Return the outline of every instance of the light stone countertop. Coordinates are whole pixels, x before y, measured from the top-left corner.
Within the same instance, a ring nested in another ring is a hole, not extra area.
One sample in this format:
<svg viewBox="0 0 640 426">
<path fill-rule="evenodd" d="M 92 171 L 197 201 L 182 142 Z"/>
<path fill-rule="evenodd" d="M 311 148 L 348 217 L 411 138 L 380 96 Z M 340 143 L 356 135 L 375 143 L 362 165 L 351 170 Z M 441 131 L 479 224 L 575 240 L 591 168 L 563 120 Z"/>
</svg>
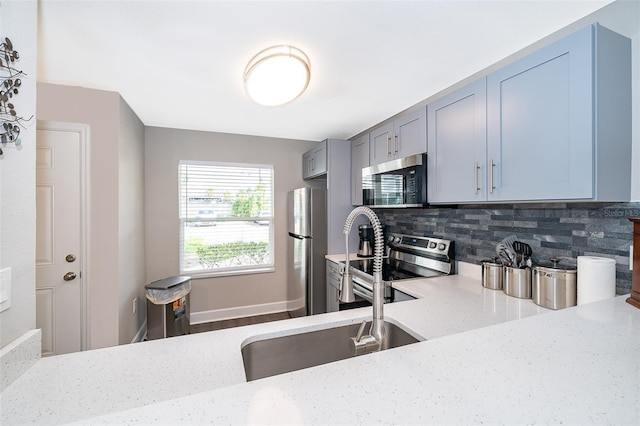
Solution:
<svg viewBox="0 0 640 426">
<path fill-rule="evenodd" d="M 640 424 L 640 311 L 623 301 L 626 296 L 558 311 L 538 307 L 530 300 L 511 298 L 498 291 L 483 289 L 479 279 L 463 275 L 403 281 L 400 290 L 423 298 L 385 305 L 385 318 L 412 330 L 428 340 L 407 346 L 246 383 L 240 351 L 241 343 L 263 336 L 273 336 L 355 322 L 371 316 L 370 307 L 147 342 L 42 359 L 0 395 L 2 425 L 21 424 L 235 424 L 450 424 L 504 423 Z"/>
</svg>

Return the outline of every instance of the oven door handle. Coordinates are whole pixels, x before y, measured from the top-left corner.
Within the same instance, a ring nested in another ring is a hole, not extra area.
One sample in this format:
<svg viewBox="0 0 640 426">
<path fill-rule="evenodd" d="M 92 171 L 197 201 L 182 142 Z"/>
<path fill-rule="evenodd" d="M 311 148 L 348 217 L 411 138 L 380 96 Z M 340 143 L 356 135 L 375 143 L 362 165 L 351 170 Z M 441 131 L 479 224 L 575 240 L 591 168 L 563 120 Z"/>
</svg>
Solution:
<svg viewBox="0 0 640 426">
<path fill-rule="evenodd" d="M 370 302 L 373 302 L 373 292 L 363 285 L 361 284 L 356 280 L 354 280 L 353 283 L 353 291 L 355 295 L 357 295 Z"/>
</svg>

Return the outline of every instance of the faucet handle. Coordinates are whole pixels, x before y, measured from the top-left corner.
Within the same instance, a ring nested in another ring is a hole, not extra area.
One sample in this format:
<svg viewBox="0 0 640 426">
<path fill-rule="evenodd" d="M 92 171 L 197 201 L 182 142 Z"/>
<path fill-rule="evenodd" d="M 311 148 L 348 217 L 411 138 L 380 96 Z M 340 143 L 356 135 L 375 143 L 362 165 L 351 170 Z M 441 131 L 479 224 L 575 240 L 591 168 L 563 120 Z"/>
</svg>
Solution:
<svg viewBox="0 0 640 426">
<path fill-rule="evenodd" d="M 355 339 L 356 342 L 360 342 L 364 333 L 364 331 L 366 324 L 366 320 L 363 320 L 359 328 L 356 336 Z"/>
</svg>

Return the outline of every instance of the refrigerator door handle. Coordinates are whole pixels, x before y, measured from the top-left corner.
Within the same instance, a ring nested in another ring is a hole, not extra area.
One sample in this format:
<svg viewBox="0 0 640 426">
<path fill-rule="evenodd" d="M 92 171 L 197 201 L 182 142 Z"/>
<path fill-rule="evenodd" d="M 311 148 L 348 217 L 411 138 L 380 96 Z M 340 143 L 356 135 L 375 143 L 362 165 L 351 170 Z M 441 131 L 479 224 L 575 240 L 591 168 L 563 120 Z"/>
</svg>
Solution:
<svg viewBox="0 0 640 426">
<path fill-rule="evenodd" d="M 302 240 L 306 238 L 300 235 L 296 234 L 295 234 L 291 232 L 288 233 L 291 237 Z"/>
</svg>

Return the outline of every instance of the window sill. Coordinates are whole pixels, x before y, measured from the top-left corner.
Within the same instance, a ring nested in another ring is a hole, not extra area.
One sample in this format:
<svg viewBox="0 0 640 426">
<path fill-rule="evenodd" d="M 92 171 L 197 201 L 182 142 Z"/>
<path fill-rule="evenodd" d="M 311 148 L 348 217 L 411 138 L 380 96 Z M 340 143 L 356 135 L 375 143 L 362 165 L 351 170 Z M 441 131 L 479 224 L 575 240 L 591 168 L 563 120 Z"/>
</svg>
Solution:
<svg viewBox="0 0 640 426">
<path fill-rule="evenodd" d="M 202 279 L 215 278 L 236 276 L 257 274 L 270 273 L 275 272 L 275 267 L 263 267 L 265 268 L 248 269 L 236 270 L 232 270 L 217 272 L 213 272 L 209 271 L 205 272 L 185 271 L 181 271 L 180 275 L 190 276 L 193 280 Z"/>
</svg>

